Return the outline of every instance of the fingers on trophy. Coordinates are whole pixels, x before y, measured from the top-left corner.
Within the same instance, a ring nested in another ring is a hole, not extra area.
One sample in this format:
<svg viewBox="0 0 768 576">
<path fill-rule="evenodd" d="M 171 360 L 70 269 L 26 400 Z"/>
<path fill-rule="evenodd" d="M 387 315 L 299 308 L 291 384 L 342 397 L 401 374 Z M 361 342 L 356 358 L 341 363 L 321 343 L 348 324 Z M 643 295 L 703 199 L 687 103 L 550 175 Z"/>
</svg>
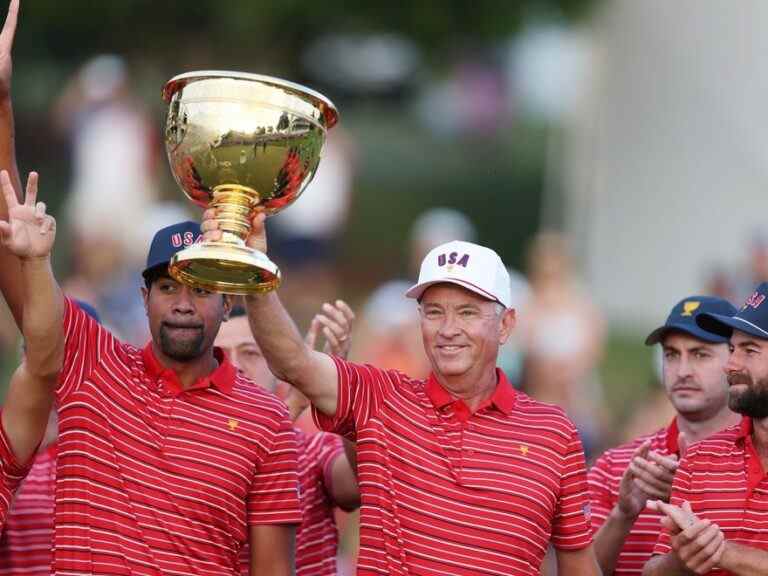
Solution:
<svg viewBox="0 0 768 576">
<path fill-rule="evenodd" d="M 245 295 L 265 292 L 275 289 L 280 283 L 280 270 L 264 253 L 246 245 L 253 217 L 259 209 L 271 216 L 287 207 L 299 197 L 315 175 L 327 133 L 338 121 L 338 111 L 326 97 L 303 86 L 271 77 L 238 72 L 202 71 L 183 74 L 170 80 L 163 89 L 163 98 L 169 105 L 165 134 L 166 152 L 176 181 L 190 200 L 204 209 L 214 208 L 221 238 L 214 240 L 204 240 L 177 253 L 169 265 L 170 275 L 185 284 L 217 292 Z"/>
</svg>

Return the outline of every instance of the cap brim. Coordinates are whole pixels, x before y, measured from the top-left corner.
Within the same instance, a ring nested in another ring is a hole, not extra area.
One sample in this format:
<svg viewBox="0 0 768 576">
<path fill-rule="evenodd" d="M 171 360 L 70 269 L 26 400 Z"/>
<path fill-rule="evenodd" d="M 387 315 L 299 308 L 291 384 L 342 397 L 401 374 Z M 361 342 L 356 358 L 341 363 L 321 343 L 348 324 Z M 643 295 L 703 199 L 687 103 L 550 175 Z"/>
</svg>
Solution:
<svg viewBox="0 0 768 576">
<path fill-rule="evenodd" d="M 706 314 L 699 314 L 696 318 L 697 324 L 704 330 L 715 333 L 727 338 L 731 337 L 733 330 L 737 330 L 751 335 L 761 339 L 768 339 L 768 332 L 756 325 L 744 319 L 737 316 L 729 316 L 705 313 Z"/>
<path fill-rule="evenodd" d="M 437 284 L 448 283 L 458 285 L 483 297 L 491 301 L 498 302 L 506 307 L 508 306 L 501 302 L 495 297 L 486 291 L 471 283 L 460 279 L 450 278 L 441 278 L 442 279 L 417 284 L 408 289 L 405 293 L 406 297 L 418 300 L 420 299 L 426 289 L 433 285 Z"/>
<path fill-rule="evenodd" d="M 693 326 L 690 324 L 666 324 L 656 329 L 649 334 L 645 341 L 645 345 L 649 346 L 657 344 L 662 342 L 670 332 L 684 333 L 704 341 L 712 343 L 725 343 L 731 335 L 725 336 L 702 329 L 701 327 Z"/>
</svg>

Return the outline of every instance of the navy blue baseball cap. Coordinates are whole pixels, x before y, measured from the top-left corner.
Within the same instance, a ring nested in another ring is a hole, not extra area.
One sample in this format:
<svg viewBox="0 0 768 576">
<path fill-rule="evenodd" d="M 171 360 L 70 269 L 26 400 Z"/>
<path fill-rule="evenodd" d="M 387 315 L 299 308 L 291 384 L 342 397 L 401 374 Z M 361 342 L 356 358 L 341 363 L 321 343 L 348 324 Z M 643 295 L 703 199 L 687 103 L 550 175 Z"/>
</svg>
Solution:
<svg viewBox="0 0 768 576">
<path fill-rule="evenodd" d="M 141 274 L 145 279 L 162 267 L 166 269 L 173 256 L 178 252 L 196 243 L 201 237 L 200 224 L 192 221 L 185 221 L 160 229 L 154 236 L 147 257 L 146 267 Z"/>
<path fill-rule="evenodd" d="M 645 345 L 653 345 L 661 342 L 670 331 L 682 332 L 704 341 L 714 343 L 725 343 L 730 338 L 716 332 L 710 331 L 702 327 L 698 320 L 702 314 L 714 314 L 728 316 L 736 313 L 736 308 L 730 303 L 722 298 L 694 295 L 680 301 L 673 307 L 664 325 L 651 332 L 645 340 Z"/>
<path fill-rule="evenodd" d="M 703 329 L 717 333 L 729 339 L 734 329 L 768 341 L 768 305 L 765 301 L 768 296 L 768 282 L 762 282 L 745 302 L 741 309 L 731 314 L 713 313 L 703 314 L 697 317 L 697 324 Z"/>
</svg>

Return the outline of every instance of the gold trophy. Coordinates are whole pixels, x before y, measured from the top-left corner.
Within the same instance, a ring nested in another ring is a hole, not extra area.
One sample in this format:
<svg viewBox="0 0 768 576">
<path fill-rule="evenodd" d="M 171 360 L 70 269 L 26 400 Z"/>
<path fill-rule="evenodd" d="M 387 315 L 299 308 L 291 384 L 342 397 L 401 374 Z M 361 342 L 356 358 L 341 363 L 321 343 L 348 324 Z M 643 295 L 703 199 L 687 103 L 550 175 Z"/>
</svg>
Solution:
<svg viewBox="0 0 768 576">
<path fill-rule="evenodd" d="M 191 286 L 222 293 L 246 295 L 274 290 L 281 282 L 278 267 L 263 253 L 245 245 L 257 205 L 269 215 L 275 214 L 295 201 L 312 179 L 316 171 L 327 131 L 337 123 L 338 113 L 333 104 L 322 95 L 300 85 L 267 76 L 229 71 L 197 71 L 175 76 L 164 86 L 163 97 L 169 106 L 165 136 L 165 141 L 169 162 L 176 181 L 190 200 L 202 208 L 215 207 L 220 228 L 223 232 L 221 240 L 200 242 L 177 253 L 170 262 L 169 272 L 177 280 Z"/>
</svg>

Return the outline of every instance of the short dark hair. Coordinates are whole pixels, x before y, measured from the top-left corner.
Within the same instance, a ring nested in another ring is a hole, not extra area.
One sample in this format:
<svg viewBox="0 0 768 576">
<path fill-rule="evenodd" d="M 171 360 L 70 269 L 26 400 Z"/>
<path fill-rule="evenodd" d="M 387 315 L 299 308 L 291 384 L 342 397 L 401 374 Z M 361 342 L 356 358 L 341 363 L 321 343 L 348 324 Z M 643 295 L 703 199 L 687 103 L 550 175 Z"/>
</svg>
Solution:
<svg viewBox="0 0 768 576">
<path fill-rule="evenodd" d="M 152 284 L 160 278 L 170 278 L 170 275 L 167 269 L 167 265 L 159 265 L 145 271 L 143 275 L 145 286 L 148 291 L 151 289 Z"/>
</svg>

